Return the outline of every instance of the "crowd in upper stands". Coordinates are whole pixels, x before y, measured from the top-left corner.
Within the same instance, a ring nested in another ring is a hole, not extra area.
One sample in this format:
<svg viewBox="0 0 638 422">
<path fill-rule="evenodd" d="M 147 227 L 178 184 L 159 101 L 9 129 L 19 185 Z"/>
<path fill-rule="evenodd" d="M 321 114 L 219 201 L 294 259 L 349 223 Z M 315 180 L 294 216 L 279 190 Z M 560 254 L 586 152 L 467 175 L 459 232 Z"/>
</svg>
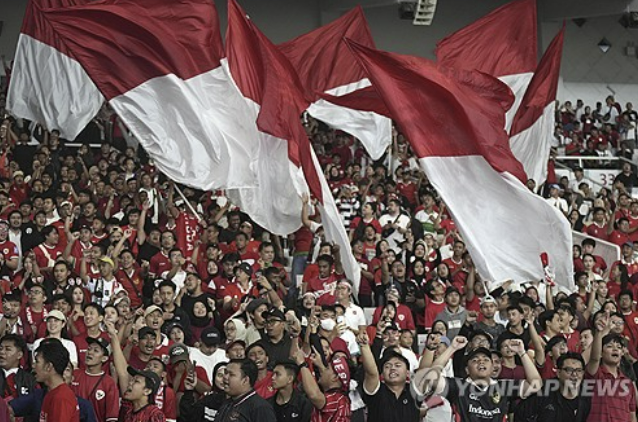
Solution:
<svg viewBox="0 0 638 422">
<path fill-rule="evenodd" d="M 556 178 L 552 164 L 544 185 L 527 184 L 564 213 L 574 229 L 589 236 L 574 246 L 575 292 L 566 291 L 550 280 L 534 280 L 521 284 L 508 282 L 494 290 L 480 276 L 450 213 L 418 165 L 405 137 L 395 131 L 391 149 L 375 163 L 355 139 L 308 117 L 306 129 L 321 162 L 362 272 L 358 285 L 345 276 L 338 246 L 324 241 L 321 222 L 311 198 L 304 197 L 303 227 L 286 238 L 263 230 L 220 192 L 203 192 L 168 181 L 106 106 L 73 145 L 53 131 L 8 115 L 0 125 L 0 389 L 0 415 L 26 421 L 258 421 L 369 422 L 450 421 L 557 421 L 564 417 L 579 421 L 635 421 L 638 347 L 638 202 L 631 193 L 638 181 L 632 159 L 638 115 L 629 102 L 624 109 L 610 97 L 592 109 L 581 102 L 557 104 L 555 145 L 568 155 L 624 157 L 612 187 L 602 188 L 586 177 L 584 168 L 573 167 L 573 177 Z M 598 240 L 619 245 L 622 258 L 610 263 L 595 253 Z M 590 166 L 616 166 L 619 161 L 601 161 Z"/>
</svg>

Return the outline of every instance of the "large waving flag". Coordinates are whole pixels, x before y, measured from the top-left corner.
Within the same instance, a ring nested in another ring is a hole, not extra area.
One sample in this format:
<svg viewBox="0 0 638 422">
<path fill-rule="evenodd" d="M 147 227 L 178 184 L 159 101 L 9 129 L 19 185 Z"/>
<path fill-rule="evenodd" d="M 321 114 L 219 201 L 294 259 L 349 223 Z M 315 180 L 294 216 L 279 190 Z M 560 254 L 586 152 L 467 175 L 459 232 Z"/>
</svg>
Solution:
<svg viewBox="0 0 638 422">
<path fill-rule="evenodd" d="M 104 101 L 103 97 L 70 50 L 57 36 L 54 29 L 42 13 L 42 9 L 71 6 L 83 3 L 83 1 L 65 0 L 29 0 L 17 46 L 7 98 L 7 108 L 13 115 L 40 123 L 50 130 L 58 129 L 63 138 L 73 140 L 96 115 Z"/>
<path fill-rule="evenodd" d="M 228 30 L 226 38 L 226 47 L 229 71 L 242 94 L 253 106 L 258 113 L 257 126 L 263 134 L 261 148 L 274 150 L 275 160 L 281 168 L 283 174 L 286 166 L 292 177 L 272 179 L 271 183 L 274 189 L 293 192 L 298 195 L 308 189 L 317 200 L 327 241 L 333 241 L 340 246 L 340 253 L 346 274 L 357 290 L 360 282 L 360 269 L 350 250 L 349 240 L 328 185 L 310 144 L 308 137 L 301 123 L 301 113 L 308 107 L 308 102 L 304 96 L 302 85 L 291 64 L 286 58 L 248 19 L 245 13 L 234 0 L 228 0 Z M 295 221 L 299 221 L 301 208 L 300 196 L 297 196 L 297 203 L 293 208 L 297 212 Z M 288 167 L 282 162 L 282 152 L 287 152 Z M 240 200 L 244 200 L 243 192 L 239 191 Z"/>
<path fill-rule="evenodd" d="M 390 119 L 371 110 L 344 107 L 330 100 L 330 96 L 339 97 L 357 92 L 370 86 L 370 82 L 347 49 L 342 39 L 347 38 L 370 47 L 375 46 L 361 6 L 359 6 L 330 23 L 278 46 L 295 68 L 305 90 L 306 97 L 311 102 L 308 111 L 312 116 L 359 139 L 373 159 L 378 160 L 390 145 L 392 137 L 392 123 Z"/>
<path fill-rule="evenodd" d="M 564 27 L 556 36 L 544 54 L 529 85 L 515 116 L 510 132 L 510 145 L 513 153 L 523 165 L 529 178 L 534 179 L 539 185 L 545 182 L 547 174 L 547 169 L 555 123 L 555 103 L 558 85 L 564 36 Z"/>
<path fill-rule="evenodd" d="M 351 48 L 365 69 L 371 81 L 396 119 L 397 124 L 409 140 L 427 176 L 447 204 L 471 254 L 481 276 L 490 281 L 491 288 L 509 279 L 519 282 L 543 279 L 544 273 L 540 257 L 545 252 L 554 266 L 557 282 L 568 288 L 572 287 L 571 234 L 569 224 L 559 212 L 526 188 L 524 171 L 509 149 L 508 137 L 504 129 L 504 112 L 512 101 L 510 91 L 496 79 L 476 72 L 447 71 L 424 59 L 376 51 L 351 42 Z M 436 107 L 427 107 L 423 104 L 436 104 Z"/>
<path fill-rule="evenodd" d="M 246 119 L 246 106 L 220 64 L 223 52 L 217 15 L 212 3 L 207 0 L 179 0 L 169 2 L 165 0 L 109 0 L 71 7 L 45 9 L 41 11 L 44 19 L 63 45 L 81 65 L 103 95 L 163 172 L 174 181 L 203 189 L 254 187 L 257 182 L 250 165 L 258 143 L 249 129 L 252 123 Z"/>
<path fill-rule="evenodd" d="M 458 69 L 477 70 L 499 78 L 511 88 L 515 96 L 514 103 L 506 115 L 505 129 L 508 131 L 536 67 L 537 59 L 537 19 L 536 0 L 518 0 L 506 4 L 473 23 L 448 36 L 439 42 L 436 49 L 437 62 L 444 66 Z"/>
</svg>

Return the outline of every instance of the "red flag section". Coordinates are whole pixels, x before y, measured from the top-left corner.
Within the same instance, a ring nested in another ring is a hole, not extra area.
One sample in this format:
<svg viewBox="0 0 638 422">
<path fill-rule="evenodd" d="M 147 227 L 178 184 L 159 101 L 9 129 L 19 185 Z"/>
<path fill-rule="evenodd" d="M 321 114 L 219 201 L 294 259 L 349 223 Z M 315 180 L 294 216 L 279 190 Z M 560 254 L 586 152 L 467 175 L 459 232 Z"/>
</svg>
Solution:
<svg viewBox="0 0 638 422">
<path fill-rule="evenodd" d="M 371 110 L 340 106 L 329 98 L 353 94 L 369 87 L 370 83 L 366 78 L 362 69 L 348 52 L 342 39 L 349 38 L 365 46 L 374 47 L 374 43 L 361 6 L 357 7 L 336 20 L 279 46 L 280 50 L 292 64 L 301 80 L 306 98 L 312 102 L 307 110 L 311 115 L 335 128 L 343 130 L 359 139 L 373 159 L 379 159 L 386 150 L 391 141 L 391 120 Z"/>
<path fill-rule="evenodd" d="M 554 103 L 556 99 L 560 70 L 564 33 L 564 27 L 556 36 L 546 51 L 528 87 L 514 118 L 510 132 L 510 145 L 513 153 L 523 165 L 529 177 L 539 185 L 546 181 L 551 144 L 555 128 L 555 108 Z"/>
<path fill-rule="evenodd" d="M 44 18 L 94 82 L 116 112 L 155 161 L 159 169 L 175 181 L 202 189 L 255 187 L 258 183 L 250 164 L 257 148 L 257 141 L 250 131 L 251 123 L 246 120 L 247 106 L 220 64 L 223 52 L 216 10 L 211 2 L 206 0 L 151 0 L 131 1 L 112 0 L 90 3 L 74 7 L 43 9 Z"/>
<path fill-rule="evenodd" d="M 556 263 L 556 281 L 567 287 L 573 287 L 571 251 L 571 232 L 567 220 L 544 200 L 530 192 L 522 182 L 526 180 L 522 167 L 509 150 L 508 138 L 503 128 L 505 108 L 511 105 L 512 98 L 507 87 L 492 77 L 475 72 L 447 71 L 437 68 L 433 63 L 423 59 L 376 51 L 350 42 L 352 50 L 366 71 L 373 84 L 409 141 L 430 181 L 440 194 L 450 210 L 481 276 L 490 282 L 492 289 L 509 278 L 519 282 L 542 278 L 545 274 L 538 255 L 546 251 L 551 262 Z"/>
<path fill-rule="evenodd" d="M 484 17 L 452 34 L 437 43 L 436 54 L 438 63 L 447 67 L 476 70 L 498 77 L 529 72 L 533 72 L 536 66 L 537 56 L 537 21 L 536 0 L 517 0 L 500 7 Z"/>
</svg>

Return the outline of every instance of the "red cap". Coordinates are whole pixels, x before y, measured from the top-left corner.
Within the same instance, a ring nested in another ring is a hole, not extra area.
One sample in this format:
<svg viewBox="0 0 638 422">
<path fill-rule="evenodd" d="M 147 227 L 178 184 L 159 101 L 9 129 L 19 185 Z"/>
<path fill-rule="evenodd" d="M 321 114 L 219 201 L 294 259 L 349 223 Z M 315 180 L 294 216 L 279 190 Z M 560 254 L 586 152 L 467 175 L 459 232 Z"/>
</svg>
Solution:
<svg viewBox="0 0 638 422">
<path fill-rule="evenodd" d="M 333 352 L 334 353 L 341 352 L 345 354 L 348 360 L 352 357 L 350 353 L 346 341 L 339 337 L 337 337 L 331 342 L 330 347 Z"/>
</svg>

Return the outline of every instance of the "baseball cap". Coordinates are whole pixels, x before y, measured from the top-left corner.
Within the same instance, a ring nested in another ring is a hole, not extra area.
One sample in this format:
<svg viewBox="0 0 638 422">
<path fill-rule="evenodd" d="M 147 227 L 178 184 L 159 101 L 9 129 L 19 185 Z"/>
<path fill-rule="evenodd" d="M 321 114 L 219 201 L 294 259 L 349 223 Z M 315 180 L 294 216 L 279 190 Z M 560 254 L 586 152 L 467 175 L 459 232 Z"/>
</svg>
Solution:
<svg viewBox="0 0 638 422">
<path fill-rule="evenodd" d="M 57 319 L 63 322 L 67 322 L 65 321 L 67 320 L 65 316 L 61 311 L 57 310 L 53 310 L 49 312 L 46 319 L 53 318 Z"/>
<path fill-rule="evenodd" d="M 484 297 L 483 297 L 480 302 L 480 305 L 491 303 L 495 304 L 497 303 L 495 298 L 493 296 L 489 295 Z"/>
<path fill-rule="evenodd" d="M 102 347 L 106 356 L 110 355 L 110 345 L 108 341 L 104 338 L 101 337 L 97 338 L 87 337 L 86 340 L 87 344 L 97 344 Z"/>
<path fill-rule="evenodd" d="M 163 309 L 156 305 L 151 305 L 145 310 L 144 315 L 145 318 L 152 313 L 156 311 L 161 311 L 159 312 L 163 314 Z"/>
<path fill-rule="evenodd" d="M 557 336 L 552 337 L 547 343 L 545 347 L 545 352 L 546 354 L 550 352 L 553 347 L 562 342 L 567 342 L 566 338 L 561 335 L 557 335 Z"/>
<path fill-rule="evenodd" d="M 221 335 L 218 329 L 214 327 L 208 327 L 202 331 L 201 336 L 201 340 L 206 346 L 210 347 L 219 345 L 221 341 Z"/>
<path fill-rule="evenodd" d="M 189 355 L 188 350 L 185 345 L 180 343 L 177 343 L 170 346 L 168 353 L 170 358 L 170 363 L 175 364 L 182 361 L 189 361 Z"/>
<path fill-rule="evenodd" d="M 452 344 L 451 343 L 450 339 L 446 336 L 441 336 L 440 338 L 440 342 L 444 344 L 448 347 Z"/>
<path fill-rule="evenodd" d="M 395 322 L 392 322 L 386 327 L 386 331 L 391 330 L 398 331 L 400 330 L 398 326 Z"/>
<path fill-rule="evenodd" d="M 460 293 L 459 289 L 453 286 L 451 286 L 447 288 L 445 292 L 445 294 L 446 298 L 449 294 L 454 293 L 460 294 Z"/>
<path fill-rule="evenodd" d="M 257 308 L 261 306 L 261 305 L 268 304 L 268 303 L 265 299 L 259 298 L 257 299 L 251 300 L 246 307 L 246 312 L 250 313 L 248 314 L 253 314 Z"/>
<path fill-rule="evenodd" d="M 262 318 L 266 319 L 271 318 L 276 318 L 282 321 L 285 321 L 285 314 L 280 310 L 276 308 L 272 308 L 262 313 Z"/>
<path fill-rule="evenodd" d="M 472 358 L 476 356 L 481 354 L 486 356 L 491 359 L 492 352 L 487 348 L 483 347 L 479 347 L 479 348 L 474 349 L 467 354 L 465 358 L 466 365 Z"/>
<path fill-rule="evenodd" d="M 149 327 L 147 327 L 145 326 L 140 329 L 138 333 L 138 338 L 141 339 L 150 334 L 151 335 L 155 338 L 157 337 L 157 336 L 154 330 Z"/>
<path fill-rule="evenodd" d="M 234 271 L 235 273 L 239 270 L 241 270 L 247 274 L 248 276 L 252 276 L 252 268 L 248 263 L 244 262 L 241 263 L 235 267 Z"/>
<path fill-rule="evenodd" d="M 178 328 L 184 332 L 186 332 L 185 331 L 182 325 L 178 322 L 171 322 L 171 323 L 167 325 L 165 330 L 164 332 L 169 335 L 174 328 Z"/>
<path fill-rule="evenodd" d="M 79 227 L 79 231 L 84 230 L 92 231 L 92 229 L 89 225 L 85 224 L 84 224 Z"/>
<path fill-rule="evenodd" d="M 98 259 L 100 260 L 98 261 L 109 264 L 110 264 L 114 269 L 115 265 L 112 259 L 108 257 L 102 257 Z"/>
<path fill-rule="evenodd" d="M 394 358 L 398 359 L 404 363 L 409 370 L 410 366 L 408 359 L 401 353 L 395 350 L 391 349 L 388 350 L 384 351 L 384 352 L 381 359 L 380 366 L 381 368 L 389 361 Z"/>
<path fill-rule="evenodd" d="M 130 375 L 135 376 L 141 376 L 145 378 L 151 384 L 151 388 L 152 392 L 149 397 L 149 402 L 153 403 L 158 390 L 161 384 L 161 380 L 157 374 L 151 371 L 147 370 L 138 370 L 132 367 L 133 366 L 128 366 L 127 371 Z"/>
<path fill-rule="evenodd" d="M 332 369 L 334 370 L 338 377 L 340 381 L 342 386 L 342 390 L 347 391 L 349 390 L 350 380 L 350 372 L 347 360 L 341 357 L 337 357 L 332 359 L 331 364 Z"/>
<path fill-rule="evenodd" d="M 623 243 L 623 246 L 627 246 L 631 248 L 633 248 L 633 242 L 628 241 L 628 242 Z"/>
</svg>

